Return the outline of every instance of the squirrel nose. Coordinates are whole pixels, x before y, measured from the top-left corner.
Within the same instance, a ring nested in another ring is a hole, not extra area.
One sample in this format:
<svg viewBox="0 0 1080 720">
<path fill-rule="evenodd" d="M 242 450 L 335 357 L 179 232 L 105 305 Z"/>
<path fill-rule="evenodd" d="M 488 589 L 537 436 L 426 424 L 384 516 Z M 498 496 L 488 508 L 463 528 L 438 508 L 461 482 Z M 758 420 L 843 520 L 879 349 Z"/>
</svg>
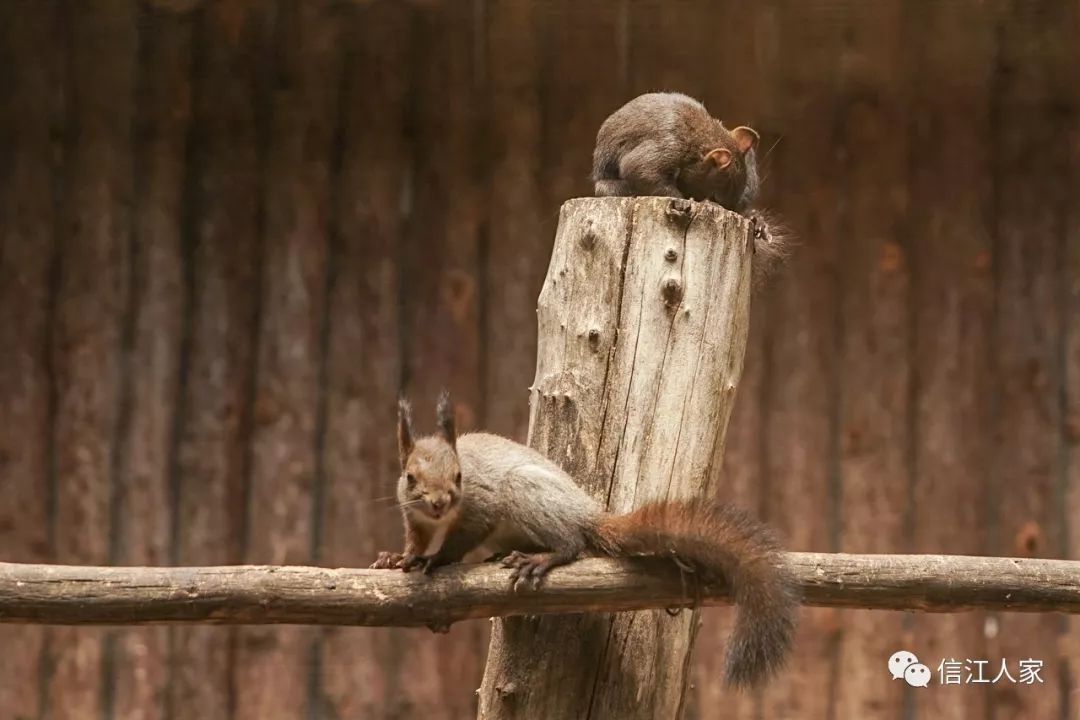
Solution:
<svg viewBox="0 0 1080 720">
<path fill-rule="evenodd" d="M 434 511 L 439 512 L 445 507 L 447 503 L 445 499 L 441 498 L 437 498 L 430 501 L 431 506 Z"/>
</svg>

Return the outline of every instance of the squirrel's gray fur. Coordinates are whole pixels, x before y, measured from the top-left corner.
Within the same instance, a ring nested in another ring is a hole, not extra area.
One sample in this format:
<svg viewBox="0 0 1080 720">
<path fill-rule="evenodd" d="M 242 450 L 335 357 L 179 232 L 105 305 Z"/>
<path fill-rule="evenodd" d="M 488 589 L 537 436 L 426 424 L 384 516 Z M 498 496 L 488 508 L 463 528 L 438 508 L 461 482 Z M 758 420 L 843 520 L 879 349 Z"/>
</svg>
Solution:
<svg viewBox="0 0 1080 720">
<path fill-rule="evenodd" d="M 734 685 L 752 685 L 779 669 L 792 642 L 798 600 L 794 580 L 778 561 L 778 545 L 769 529 L 737 509 L 709 501 L 656 501 L 621 516 L 607 512 L 562 469 L 535 450 L 498 435 L 483 433 L 456 435 L 448 397 L 444 394 L 439 403 L 439 434 L 413 440 L 408 404 L 400 404 L 398 435 L 403 466 L 397 489 L 405 524 L 405 547 L 403 553 L 381 553 L 373 567 L 431 570 L 443 564 L 502 556 L 504 565 L 512 567 L 514 588 L 539 581 L 550 570 L 586 554 L 620 557 L 663 554 L 730 583 L 738 613 L 727 655 L 727 680 Z"/>
</svg>

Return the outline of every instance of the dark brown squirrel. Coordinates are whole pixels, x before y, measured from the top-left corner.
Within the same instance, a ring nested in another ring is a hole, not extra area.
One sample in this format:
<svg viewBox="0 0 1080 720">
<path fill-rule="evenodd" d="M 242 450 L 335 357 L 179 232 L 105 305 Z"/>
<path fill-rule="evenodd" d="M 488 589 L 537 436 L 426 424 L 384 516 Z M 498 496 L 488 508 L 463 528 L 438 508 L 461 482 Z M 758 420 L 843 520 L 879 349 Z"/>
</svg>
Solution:
<svg viewBox="0 0 1080 720">
<path fill-rule="evenodd" d="M 665 196 L 713 202 L 752 219 L 755 224 L 753 275 L 758 286 L 788 255 L 788 234 L 774 214 L 753 208 L 761 189 L 756 156 L 759 134 L 750 127 L 740 126 L 730 130 L 710 114 L 702 103 L 682 93 L 646 93 L 632 99 L 607 118 L 599 129 L 594 153 L 592 178 L 595 196 Z"/>
<path fill-rule="evenodd" d="M 450 398 L 444 391 L 437 404 L 438 434 L 414 439 L 410 407 L 403 398 L 399 403 L 397 432 L 401 470 L 396 493 L 404 516 L 405 544 L 403 553 L 382 552 L 372 567 L 430 571 L 451 562 L 478 562 L 501 556 L 503 566 L 513 569 L 510 578 L 514 590 L 529 584 L 537 586 L 545 574 L 586 554 L 620 558 L 647 555 L 667 556 L 710 577 L 723 577 L 730 583 L 738 613 L 726 656 L 726 680 L 731 685 L 750 687 L 781 668 L 792 642 L 798 598 L 793 577 L 777 561 L 778 544 L 770 530 L 736 508 L 705 500 L 653 502 L 626 514 L 618 515 L 607 512 L 562 469 L 535 450 L 498 435 L 483 433 L 457 434 Z"/>
</svg>

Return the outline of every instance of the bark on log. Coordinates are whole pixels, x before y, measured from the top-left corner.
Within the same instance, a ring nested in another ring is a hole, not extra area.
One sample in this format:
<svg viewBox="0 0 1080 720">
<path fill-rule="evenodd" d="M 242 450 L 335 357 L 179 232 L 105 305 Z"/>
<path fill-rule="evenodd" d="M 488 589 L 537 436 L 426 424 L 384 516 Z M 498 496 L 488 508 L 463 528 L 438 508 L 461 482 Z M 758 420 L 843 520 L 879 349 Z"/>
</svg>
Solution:
<svg viewBox="0 0 1080 720">
<path fill-rule="evenodd" d="M 352 626 L 421 626 L 487 617 L 600 612 L 729 604 L 724 583 L 697 586 L 681 576 L 673 563 L 660 559 L 617 560 L 589 558 L 552 571 L 539 589 L 514 593 L 509 590 L 509 571 L 494 563 L 448 566 L 428 577 L 394 571 L 290 566 L 124 567 L 0 563 L 0 623 L 80 625 L 203 624 L 224 625 L 301 624 Z M 799 581 L 806 605 L 848 608 L 961 612 L 978 608 L 1017 612 L 1057 612 L 1080 614 L 1080 561 L 928 555 L 861 555 L 787 552 L 782 559 Z M 537 628 L 538 618 L 527 618 L 522 621 Z M 543 676 L 529 675 L 530 684 Z"/>
<path fill-rule="evenodd" d="M 563 204 L 551 264 L 539 299 L 537 371 L 531 394 L 530 445 L 562 465 L 612 511 L 627 511 L 656 498 L 686 498 L 707 494 L 714 459 L 719 457 L 742 365 L 746 340 L 751 252 L 749 225 L 743 218 L 712 205 L 660 198 L 582 199 Z M 488 719 L 565 717 L 678 718 L 688 680 L 696 611 L 674 617 L 655 611 L 632 616 L 584 615 L 571 618 L 519 619 L 495 622 L 480 698 L 479 717 Z"/>
</svg>

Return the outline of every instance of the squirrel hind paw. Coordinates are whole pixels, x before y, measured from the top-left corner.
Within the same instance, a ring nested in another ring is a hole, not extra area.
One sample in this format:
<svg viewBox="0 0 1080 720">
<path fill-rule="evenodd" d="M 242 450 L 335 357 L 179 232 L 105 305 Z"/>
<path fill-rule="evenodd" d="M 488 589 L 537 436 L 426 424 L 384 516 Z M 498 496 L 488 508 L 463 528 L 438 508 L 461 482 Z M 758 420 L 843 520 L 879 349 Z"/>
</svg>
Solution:
<svg viewBox="0 0 1080 720">
<path fill-rule="evenodd" d="M 514 551 L 501 560 L 503 567 L 513 568 L 510 578 L 512 586 L 515 591 L 528 584 L 538 588 L 544 576 L 552 569 L 561 563 L 554 553 L 523 553 L 519 551 Z"/>
<path fill-rule="evenodd" d="M 516 592 L 527 584 L 531 584 L 534 588 L 540 587 L 540 583 L 551 570 L 567 563 L 573 559 L 572 555 L 564 553 L 524 553 L 515 551 L 506 557 L 502 558 L 502 567 L 515 569 L 510 575 L 510 582 Z"/>
</svg>

